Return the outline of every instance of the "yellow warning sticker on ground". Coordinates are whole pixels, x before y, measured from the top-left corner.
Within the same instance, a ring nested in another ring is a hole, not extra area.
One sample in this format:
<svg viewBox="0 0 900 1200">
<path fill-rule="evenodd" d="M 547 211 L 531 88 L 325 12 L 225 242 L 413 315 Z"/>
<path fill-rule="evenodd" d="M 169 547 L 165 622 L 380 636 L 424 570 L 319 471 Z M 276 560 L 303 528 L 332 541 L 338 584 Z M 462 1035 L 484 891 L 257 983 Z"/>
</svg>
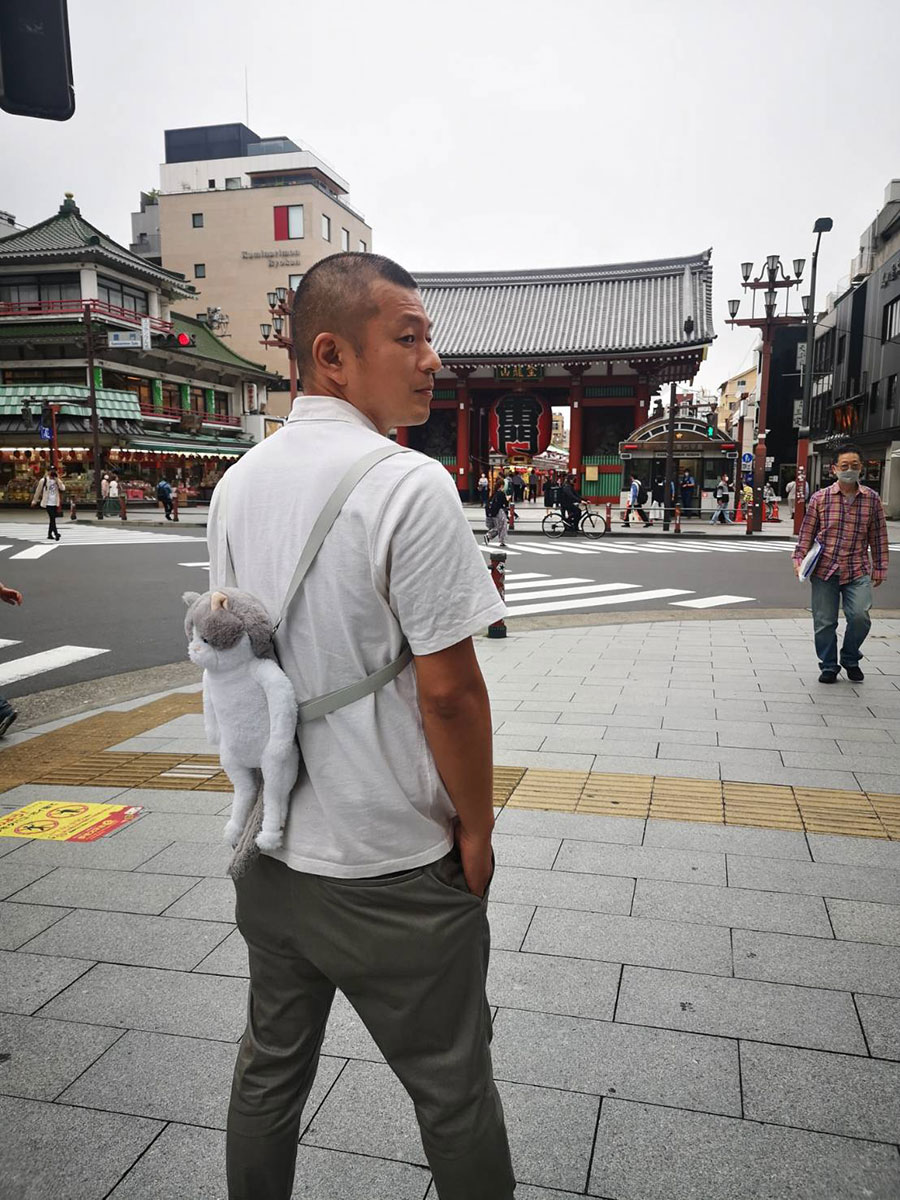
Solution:
<svg viewBox="0 0 900 1200">
<path fill-rule="evenodd" d="M 139 815 L 143 808 L 109 804 L 42 801 L 33 803 L 0 817 L 0 837 L 89 842 L 96 840 L 123 826 Z"/>
</svg>

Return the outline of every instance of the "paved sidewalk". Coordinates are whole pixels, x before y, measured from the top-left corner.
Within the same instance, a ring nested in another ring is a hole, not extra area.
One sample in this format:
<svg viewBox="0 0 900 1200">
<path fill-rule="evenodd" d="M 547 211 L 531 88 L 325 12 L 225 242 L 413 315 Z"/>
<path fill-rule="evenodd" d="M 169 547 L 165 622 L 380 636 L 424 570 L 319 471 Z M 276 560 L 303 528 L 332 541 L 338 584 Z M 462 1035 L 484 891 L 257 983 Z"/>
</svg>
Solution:
<svg viewBox="0 0 900 1200">
<path fill-rule="evenodd" d="M 521 1200 L 591 1195 L 612 1200 L 897 1200 L 900 1183 L 900 621 L 875 622 L 863 686 L 817 687 L 808 621 L 728 621 L 590 626 L 524 633 L 477 644 L 492 696 L 496 731 L 497 872 L 490 903 L 494 1067 L 506 1108 Z M 0 757 L 0 811 L 45 798 L 140 804 L 141 819 L 94 845 L 0 839 L 0 1192 L 6 1200 L 224 1200 L 222 1157 L 228 1086 L 246 1003 L 246 952 L 233 924 L 233 894 L 220 835 L 230 798 L 203 735 L 196 688 L 19 733 Z M 319 1200 L 435 1200 L 409 1101 L 348 1004 L 338 996 L 303 1126 L 295 1198 Z M 729 808 L 729 796 L 750 782 L 755 804 Z M 784 794 L 792 795 L 795 824 L 783 828 Z M 823 833 L 846 822 L 864 837 Z"/>
</svg>

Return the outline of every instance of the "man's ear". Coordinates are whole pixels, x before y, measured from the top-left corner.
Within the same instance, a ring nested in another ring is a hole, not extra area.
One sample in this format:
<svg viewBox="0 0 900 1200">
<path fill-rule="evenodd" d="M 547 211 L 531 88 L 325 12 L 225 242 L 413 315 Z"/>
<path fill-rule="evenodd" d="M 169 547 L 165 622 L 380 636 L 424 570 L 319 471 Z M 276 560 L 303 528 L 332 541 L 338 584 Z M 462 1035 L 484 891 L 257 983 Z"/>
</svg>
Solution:
<svg viewBox="0 0 900 1200">
<path fill-rule="evenodd" d="M 334 333 L 324 332 L 318 335 L 312 344 L 311 353 L 315 372 L 341 387 L 347 383 L 346 365 L 348 347 L 344 339 Z"/>
</svg>

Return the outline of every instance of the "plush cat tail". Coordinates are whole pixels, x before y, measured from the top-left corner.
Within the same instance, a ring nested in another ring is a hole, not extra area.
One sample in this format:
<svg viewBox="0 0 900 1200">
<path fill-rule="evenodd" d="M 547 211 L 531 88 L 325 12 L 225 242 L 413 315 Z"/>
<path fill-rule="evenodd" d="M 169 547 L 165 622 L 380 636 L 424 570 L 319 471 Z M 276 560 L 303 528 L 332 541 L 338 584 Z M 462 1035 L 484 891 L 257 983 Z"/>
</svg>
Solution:
<svg viewBox="0 0 900 1200">
<path fill-rule="evenodd" d="M 200 593 L 190 591 L 183 593 L 182 599 L 186 606 L 190 608 L 200 597 Z"/>
<path fill-rule="evenodd" d="M 235 848 L 234 853 L 227 871 L 233 880 L 241 878 L 254 864 L 260 853 L 256 838 L 262 827 L 263 819 L 263 810 L 262 789 L 260 788 L 255 802 L 247 818 L 244 829 Z"/>
</svg>

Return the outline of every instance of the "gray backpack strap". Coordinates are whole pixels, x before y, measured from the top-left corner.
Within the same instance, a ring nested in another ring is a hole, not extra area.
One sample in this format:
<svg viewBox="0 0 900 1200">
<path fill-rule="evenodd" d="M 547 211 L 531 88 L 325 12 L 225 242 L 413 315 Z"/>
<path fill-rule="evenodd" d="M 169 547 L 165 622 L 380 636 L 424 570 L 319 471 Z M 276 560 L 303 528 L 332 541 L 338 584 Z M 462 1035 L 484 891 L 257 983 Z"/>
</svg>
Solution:
<svg viewBox="0 0 900 1200">
<path fill-rule="evenodd" d="M 412 650 L 407 646 L 395 660 L 361 680 L 299 705 L 298 722 L 302 724 L 333 712 L 379 689 L 398 676 L 413 659 Z"/>
<path fill-rule="evenodd" d="M 339 482 L 323 508 L 300 555 L 280 612 L 274 626 L 276 633 L 287 613 L 290 605 L 320 549 L 327 535 L 348 497 L 366 474 L 381 461 L 398 453 L 407 452 L 406 448 L 395 445 L 388 445 L 371 452 L 352 465 Z"/>
</svg>

